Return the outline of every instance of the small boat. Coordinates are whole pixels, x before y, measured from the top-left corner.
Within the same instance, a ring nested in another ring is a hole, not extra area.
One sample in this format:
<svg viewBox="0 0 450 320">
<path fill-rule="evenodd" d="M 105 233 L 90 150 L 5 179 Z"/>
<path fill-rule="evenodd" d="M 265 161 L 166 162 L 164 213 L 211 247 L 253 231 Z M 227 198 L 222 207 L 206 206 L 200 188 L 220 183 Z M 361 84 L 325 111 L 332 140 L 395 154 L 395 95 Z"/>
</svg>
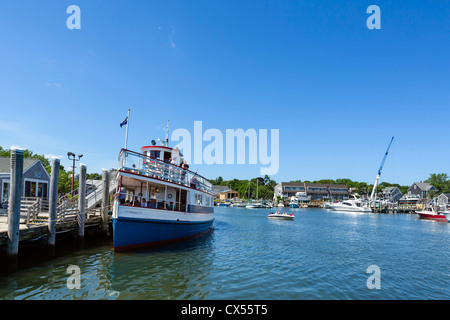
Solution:
<svg viewBox="0 0 450 320">
<path fill-rule="evenodd" d="M 439 212 L 439 213 L 445 216 L 448 222 L 450 222 L 450 210 L 446 209 L 448 210 L 442 211 Z"/>
<path fill-rule="evenodd" d="M 306 192 L 298 192 L 293 196 L 291 197 L 289 205 L 292 208 L 299 208 L 300 206 L 304 207 L 303 206 L 304 203 L 308 203 L 311 201 L 311 197 L 309 194 L 308 196 Z"/>
<path fill-rule="evenodd" d="M 256 202 L 252 202 L 254 203 L 250 203 L 245 206 L 247 208 L 261 208 L 263 207 L 262 203 Z"/>
<path fill-rule="evenodd" d="M 226 207 L 230 206 L 230 203 L 224 202 L 222 202 L 217 205 L 220 206 Z"/>
<path fill-rule="evenodd" d="M 292 208 L 299 208 L 299 203 L 297 198 L 293 197 L 292 196 L 289 204 L 289 206 Z"/>
<path fill-rule="evenodd" d="M 278 211 L 274 213 L 272 212 L 269 213 L 268 218 L 279 219 L 289 220 L 293 220 L 295 217 L 293 213 L 287 214 L 289 213 L 284 212 L 282 213 Z"/>
<path fill-rule="evenodd" d="M 328 202 L 324 202 L 323 204 L 323 208 L 326 209 L 331 209 L 331 204 L 333 203 Z"/>
<path fill-rule="evenodd" d="M 346 200 L 342 202 L 329 204 L 329 207 L 333 210 L 337 211 L 356 212 L 362 212 L 360 213 L 368 212 L 372 212 L 371 208 L 364 203 L 360 200 L 358 199 L 354 199 L 356 200 Z"/>
<path fill-rule="evenodd" d="M 428 220 L 432 220 L 444 222 L 447 222 L 448 220 L 446 215 L 445 212 L 434 211 L 433 208 L 428 207 L 421 211 L 416 211 L 416 212 L 419 216 L 419 218 Z"/>
<path fill-rule="evenodd" d="M 230 206 L 231 207 L 245 207 L 245 204 L 241 202 L 233 202 L 235 203 L 231 203 Z"/>
</svg>

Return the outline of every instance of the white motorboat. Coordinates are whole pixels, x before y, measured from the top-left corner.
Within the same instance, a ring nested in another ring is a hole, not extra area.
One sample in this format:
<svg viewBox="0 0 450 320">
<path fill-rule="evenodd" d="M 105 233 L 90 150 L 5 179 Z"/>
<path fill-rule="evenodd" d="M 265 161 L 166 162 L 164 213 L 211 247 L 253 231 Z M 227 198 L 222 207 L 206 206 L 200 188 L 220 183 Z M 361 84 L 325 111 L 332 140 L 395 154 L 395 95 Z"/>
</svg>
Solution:
<svg viewBox="0 0 450 320">
<path fill-rule="evenodd" d="M 242 202 L 235 202 L 231 204 L 230 207 L 245 207 L 246 205 Z"/>
<path fill-rule="evenodd" d="M 262 203 L 256 202 L 254 203 L 250 203 L 245 206 L 247 208 L 261 208 L 263 207 Z"/>
<path fill-rule="evenodd" d="M 444 215 L 446 218 L 448 223 L 449 221 L 450 223 L 450 210 L 446 209 L 448 210 L 442 211 L 439 212 L 439 213 Z"/>
<path fill-rule="evenodd" d="M 289 220 L 293 220 L 295 217 L 293 213 L 287 214 L 289 213 L 284 212 L 282 213 L 278 211 L 274 213 L 272 211 L 268 216 L 268 218 L 279 219 Z"/>
<path fill-rule="evenodd" d="M 331 209 L 331 207 L 332 203 L 328 202 L 324 202 L 323 204 L 323 208 L 326 209 Z"/>
<path fill-rule="evenodd" d="M 368 212 L 372 212 L 371 208 L 365 203 L 362 201 L 358 199 L 353 199 L 355 200 L 346 200 L 339 203 L 333 203 L 328 206 L 333 210 L 337 211 L 356 212 L 363 212 L 361 213 Z"/>
</svg>

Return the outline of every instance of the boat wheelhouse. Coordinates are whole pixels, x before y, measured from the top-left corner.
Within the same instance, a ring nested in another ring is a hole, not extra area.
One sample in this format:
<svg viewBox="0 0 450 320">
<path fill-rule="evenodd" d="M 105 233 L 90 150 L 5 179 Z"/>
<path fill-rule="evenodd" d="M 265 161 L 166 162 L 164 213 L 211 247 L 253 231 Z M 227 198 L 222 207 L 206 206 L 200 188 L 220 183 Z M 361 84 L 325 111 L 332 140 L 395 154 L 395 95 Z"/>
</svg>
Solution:
<svg viewBox="0 0 450 320">
<path fill-rule="evenodd" d="M 180 151 L 169 147 L 152 145 L 141 148 L 142 154 L 122 148 L 119 155 L 119 165 L 117 173 L 118 185 L 113 211 L 113 221 L 114 247 L 117 252 L 141 247 L 152 246 L 185 239 L 202 234 L 210 230 L 214 220 L 214 205 L 213 186 L 207 179 L 187 169 L 187 166 Z"/>
</svg>

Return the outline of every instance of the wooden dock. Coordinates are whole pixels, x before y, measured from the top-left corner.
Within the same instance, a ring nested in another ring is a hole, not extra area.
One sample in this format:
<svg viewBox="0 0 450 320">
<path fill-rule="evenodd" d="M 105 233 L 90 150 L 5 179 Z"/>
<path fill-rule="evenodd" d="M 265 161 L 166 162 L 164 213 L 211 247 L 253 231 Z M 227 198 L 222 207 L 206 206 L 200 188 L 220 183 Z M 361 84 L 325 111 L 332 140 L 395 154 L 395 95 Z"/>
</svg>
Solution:
<svg viewBox="0 0 450 320">
<path fill-rule="evenodd" d="M 43 221 L 40 223 L 35 222 L 33 223 L 21 223 L 19 226 L 19 242 L 26 241 L 37 240 L 48 236 L 49 232 L 48 226 L 48 222 Z M 56 224 L 56 234 L 70 232 L 72 231 L 76 233 L 78 226 L 78 220 L 68 220 L 70 221 L 58 222 Z M 1 251 L 6 250 L 6 247 L 8 238 L 7 229 L 8 231 L 7 217 L 3 216 L 4 217 L 0 217 L 0 247 Z M 96 227 L 101 228 L 102 218 L 100 214 L 96 215 L 89 215 L 85 222 L 85 227 L 87 228 Z"/>
<path fill-rule="evenodd" d="M 50 253 L 55 251 L 56 238 L 61 234 L 65 236 L 71 233 L 76 236 L 79 244 L 84 244 L 85 234 L 99 233 L 105 237 L 108 233 L 108 228 L 110 220 L 111 196 L 114 192 L 116 187 L 116 179 L 110 179 L 110 172 L 103 168 L 102 180 L 86 182 L 86 165 L 80 163 L 80 179 L 78 191 L 74 190 L 70 194 L 59 197 L 57 193 L 60 159 L 52 158 L 49 198 L 37 197 L 23 197 L 23 150 L 11 150 L 11 175 L 10 190 L 6 211 L 3 207 L 0 212 L 0 243 L 1 259 L 6 252 L 6 261 L 10 268 L 17 268 L 20 244 L 31 241 L 41 242 L 47 246 Z"/>
</svg>

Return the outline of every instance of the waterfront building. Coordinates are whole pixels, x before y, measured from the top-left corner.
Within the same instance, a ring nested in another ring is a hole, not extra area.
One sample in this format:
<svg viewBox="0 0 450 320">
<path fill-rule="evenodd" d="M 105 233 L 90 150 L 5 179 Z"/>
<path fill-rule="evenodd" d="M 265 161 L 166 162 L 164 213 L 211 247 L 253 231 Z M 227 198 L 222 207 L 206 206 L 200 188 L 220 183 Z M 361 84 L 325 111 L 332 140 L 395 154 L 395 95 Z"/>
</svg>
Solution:
<svg viewBox="0 0 450 320">
<path fill-rule="evenodd" d="M 419 182 L 414 182 L 412 186 L 408 189 L 407 194 L 409 196 L 414 196 L 414 195 L 420 199 L 426 199 L 429 192 L 436 192 L 438 191 L 434 186 L 429 183 L 425 183 L 421 181 Z"/>
<path fill-rule="evenodd" d="M 39 159 L 31 158 L 24 158 L 23 173 L 23 192 L 22 197 L 41 197 L 46 198 L 48 197 L 50 176 Z M 9 196 L 10 184 L 10 175 L 11 171 L 10 162 L 10 157 L 0 157 L 0 208 L 6 208 Z"/>
<path fill-rule="evenodd" d="M 238 192 L 231 189 L 227 186 L 223 186 L 215 185 L 214 184 L 213 189 L 214 198 L 220 200 L 230 200 L 234 198 L 239 198 L 239 194 Z"/>
<path fill-rule="evenodd" d="M 328 184 L 312 183 L 301 183 L 285 182 L 281 182 L 276 185 L 274 189 L 274 200 L 280 195 L 283 199 L 287 199 L 293 196 L 298 192 L 306 192 L 306 196 L 311 196 L 311 200 L 321 200 L 328 199 L 343 200 L 349 198 L 349 193 L 347 185 Z"/>
<path fill-rule="evenodd" d="M 446 207 L 450 204 L 450 193 L 442 193 L 437 197 L 437 201 L 438 205 Z"/>
<path fill-rule="evenodd" d="M 383 197 L 388 200 L 392 202 L 396 202 L 401 199 L 403 195 L 399 188 L 397 187 L 387 187 L 382 190 Z"/>
</svg>

